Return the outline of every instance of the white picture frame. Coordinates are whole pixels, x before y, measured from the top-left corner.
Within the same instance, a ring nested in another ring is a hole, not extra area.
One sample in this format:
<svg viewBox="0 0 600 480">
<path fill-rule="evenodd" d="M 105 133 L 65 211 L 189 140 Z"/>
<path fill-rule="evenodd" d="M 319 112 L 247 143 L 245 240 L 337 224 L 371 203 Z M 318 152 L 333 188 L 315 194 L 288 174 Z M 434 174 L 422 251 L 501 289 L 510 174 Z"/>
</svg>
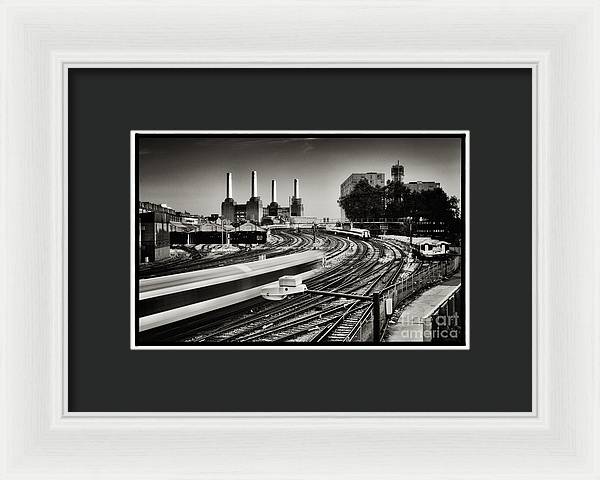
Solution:
<svg viewBox="0 0 600 480">
<path fill-rule="evenodd" d="M 341 478 L 548 478 L 597 479 L 600 475 L 600 333 L 598 326 L 600 256 L 594 248 L 599 233 L 600 139 L 599 1 L 435 1 L 429 2 L 331 0 L 326 2 L 299 0 L 278 4 L 266 0 L 129 2 L 21 2 L 9 0 L 2 5 L 1 98 L 0 228 L 2 232 L 0 307 L 3 328 L 1 354 L 0 478 L 121 478 L 294 479 Z M 451 68 L 529 66 L 534 70 L 533 150 L 533 300 L 535 396 L 531 414 L 396 414 L 158 415 L 73 415 L 65 411 L 64 359 L 66 302 L 66 179 L 65 72 L 70 64 L 111 67 L 299 67 L 399 67 L 446 66 Z"/>
</svg>

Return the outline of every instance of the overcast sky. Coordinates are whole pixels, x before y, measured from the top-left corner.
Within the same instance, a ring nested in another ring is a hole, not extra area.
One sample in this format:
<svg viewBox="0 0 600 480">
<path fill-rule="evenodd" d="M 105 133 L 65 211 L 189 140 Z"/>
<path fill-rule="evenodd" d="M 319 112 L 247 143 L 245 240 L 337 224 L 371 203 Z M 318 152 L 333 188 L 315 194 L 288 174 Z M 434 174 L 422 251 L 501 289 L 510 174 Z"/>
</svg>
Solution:
<svg viewBox="0 0 600 480">
<path fill-rule="evenodd" d="M 166 204 L 175 209 L 205 215 L 220 213 L 220 205 L 226 194 L 226 172 L 233 173 L 233 198 L 239 203 L 245 203 L 251 195 L 251 170 L 256 170 L 258 177 L 258 191 L 265 205 L 271 201 L 271 179 L 277 179 L 278 204 L 288 206 L 288 198 L 292 193 L 292 180 L 297 177 L 300 182 L 300 195 L 303 199 L 305 216 L 340 218 L 338 202 L 341 183 L 352 173 L 376 172 L 385 173 L 386 181 L 391 178 L 390 167 L 398 161 L 405 167 L 405 181 L 438 181 L 447 194 L 461 198 L 460 183 L 461 140 L 457 138 L 376 138 L 292 138 L 288 137 L 270 138 L 237 138 L 231 137 L 211 138 L 172 137 L 141 138 L 139 152 L 139 200 Z"/>
</svg>

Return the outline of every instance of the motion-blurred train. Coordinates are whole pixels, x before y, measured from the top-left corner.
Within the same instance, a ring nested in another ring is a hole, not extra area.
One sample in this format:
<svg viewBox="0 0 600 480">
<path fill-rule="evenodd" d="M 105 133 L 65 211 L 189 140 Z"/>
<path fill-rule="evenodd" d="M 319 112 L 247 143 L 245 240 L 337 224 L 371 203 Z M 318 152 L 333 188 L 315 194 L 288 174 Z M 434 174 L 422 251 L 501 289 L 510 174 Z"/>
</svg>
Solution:
<svg viewBox="0 0 600 480">
<path fill-rule="evenodd" d="M 277 284 L 279 278 L 286 275 L 302 275 L 303 279 L 310 278 L 322 265 L 324 255 L 321 251 L 311 250 L 268 259 L 256 261 L 139 280 L 138 293 L 137 314 L 139 319 L 138 330 L 141 332 L 195 317 L 213 318 L 236 308 L 237 304 L 260 296 L 262 288 Z"/>
</svg>

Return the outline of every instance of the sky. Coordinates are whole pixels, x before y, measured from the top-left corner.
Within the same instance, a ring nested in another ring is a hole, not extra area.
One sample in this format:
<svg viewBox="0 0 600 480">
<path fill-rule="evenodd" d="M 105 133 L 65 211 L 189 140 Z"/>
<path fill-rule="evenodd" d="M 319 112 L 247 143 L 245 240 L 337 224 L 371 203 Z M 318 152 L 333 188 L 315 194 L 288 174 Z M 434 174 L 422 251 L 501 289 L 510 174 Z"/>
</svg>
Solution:
<svg viewBox="0 0 600 480">
<path fill-rule="evenodd" d="M 233 172 L 233 198 L 239 203 L 245 203 L 251 195 L 251 170 L 257 170 L 258 192 L 265 206 L 271 201 L 271 179 L 277 179 L 277 200 L 280 205 L 288 206 L 288 197 L 292 195 L 293 179 L 298 177 L 305 216 L 339 218 L 341 212 L 337 203 L 340 192 L 340 184 L 352 173 L 376 172 L 385 174 L 386 181 L 391 178 L 391 166 L 399 160 L 405 171 L 404 181 L 438 181 L 446 193 L 461 198 L 461 140 L 457 138 L 398 137 L 386 138 L 372 136 L 359 138 L 322 137 L 318 138 L 276 137 L 241 137 L 225 136 L 217 138 L 199 137 L 144 137 L 139 140 L 139 199 L 169 206 L 178 210 L 203 215 L 220 212 L 221 204 L 226 195 L 226 172 Z"/>
</svg>

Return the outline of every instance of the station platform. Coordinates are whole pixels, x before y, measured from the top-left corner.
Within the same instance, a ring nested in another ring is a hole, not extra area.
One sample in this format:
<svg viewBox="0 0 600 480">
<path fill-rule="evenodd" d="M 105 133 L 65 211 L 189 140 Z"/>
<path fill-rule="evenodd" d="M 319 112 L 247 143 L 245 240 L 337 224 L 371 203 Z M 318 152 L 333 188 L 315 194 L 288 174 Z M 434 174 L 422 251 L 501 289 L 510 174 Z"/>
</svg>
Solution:
<svg viewBox="0 0 600 480">
<path fill-rule="evenodd" d="M 431 315 L 450 297 L 461 287 L 461 272 L 459 271 L 448 279 L 422 293 L 404 308 L 394 315 L 388 325 L 385 342 L 427 342 L 427 331 L 431 331 Z"/>
</svg>

